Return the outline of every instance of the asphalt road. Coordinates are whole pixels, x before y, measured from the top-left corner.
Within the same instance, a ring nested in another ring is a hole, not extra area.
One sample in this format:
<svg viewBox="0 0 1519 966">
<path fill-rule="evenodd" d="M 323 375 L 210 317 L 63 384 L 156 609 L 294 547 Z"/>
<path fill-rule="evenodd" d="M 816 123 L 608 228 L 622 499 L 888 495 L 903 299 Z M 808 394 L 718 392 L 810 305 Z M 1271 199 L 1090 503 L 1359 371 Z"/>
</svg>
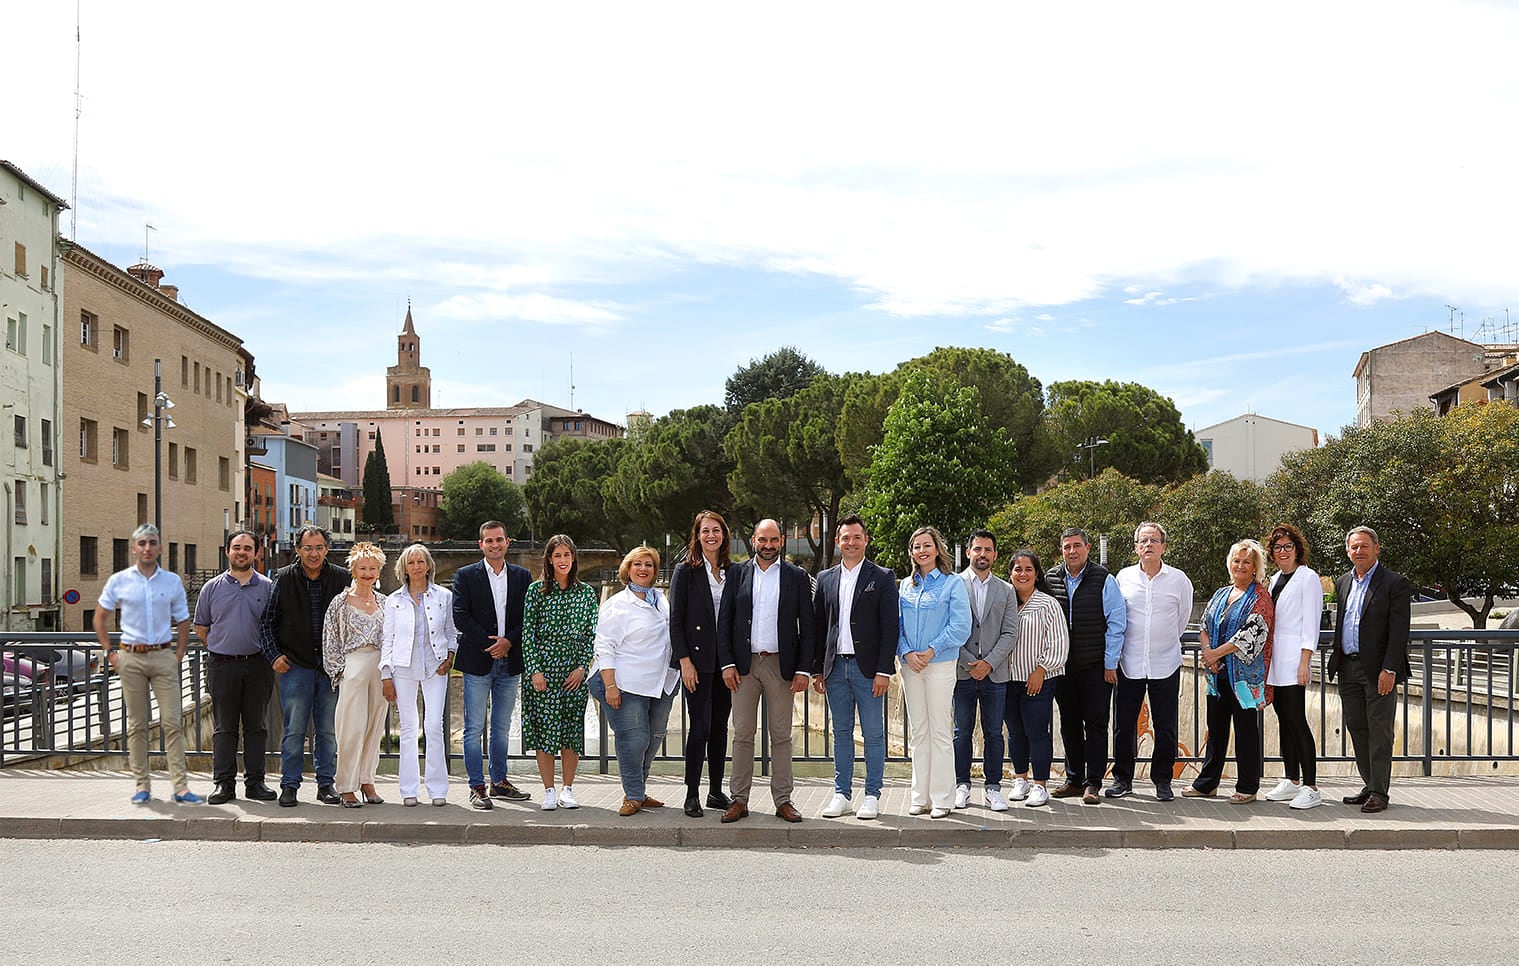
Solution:
<svg viewBox="0 0 1519 966">
<path fill-rule="evenodd" d="M 1070 851 L 789 850 L 761 851 L 570 847 L 485 847 L 0 840 L 0 902 L 7 924 L 2 963 L 502 963 L 657 963 L 776 962 L 1014 964 L 1071 962 L 1510 963 L 1518 933 L 1512 909 L 1512 852 L 1218 852 L 1183 850 Z"/>
</svg>

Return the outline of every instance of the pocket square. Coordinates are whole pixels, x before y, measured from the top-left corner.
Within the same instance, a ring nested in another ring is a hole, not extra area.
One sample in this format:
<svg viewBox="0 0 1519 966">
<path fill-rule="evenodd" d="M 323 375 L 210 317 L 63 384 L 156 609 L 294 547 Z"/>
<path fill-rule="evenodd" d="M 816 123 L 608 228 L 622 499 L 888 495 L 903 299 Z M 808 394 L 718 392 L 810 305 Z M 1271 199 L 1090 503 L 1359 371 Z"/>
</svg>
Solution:
<svg viewBox="0 0 1519 966">
<path fill-rule="evenodd" d="M 875 591 L 875 585 L 873 581 L 867 584 L 861 591 L 861 593 L 869 593 Z"/>
</svg>

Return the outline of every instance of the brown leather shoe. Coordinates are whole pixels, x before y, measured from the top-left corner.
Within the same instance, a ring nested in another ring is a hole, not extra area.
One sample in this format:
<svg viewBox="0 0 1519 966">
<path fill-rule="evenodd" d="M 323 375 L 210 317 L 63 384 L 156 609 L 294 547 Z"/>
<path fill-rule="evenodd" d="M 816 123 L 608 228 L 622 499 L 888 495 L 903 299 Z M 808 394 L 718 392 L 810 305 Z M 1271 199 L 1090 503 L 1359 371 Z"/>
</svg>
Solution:
<svg viewBox="0 0 1519 966">
<path fill-rule="evenodd" d="M 798 823 L 803 820 L 801 815 L 791 802 L 787 802 L 778 806 L 775 812 L 776 816 L 790 823 Z"/>
<path fill-rule="evenodd" d="M 625 798 L 618 812 L 620 816 L 625 817 L 633 815 L 640 811 L 644 806 L 643 802 Z"/>
<path fill-rule="evenodd" d="M 1052 798 L 1062 798 L 1077 797 L 1083 794 L 1083 786 L 1067 781 L 1059 786 L 1050 793 Z"/>
<path fill-rule="evenodd" d="M 1082 798 L 1083 804 L 1092 805 L 1096 805 L 1101 803 L 1101 798 L 1099 794 L 1099 790 L 1095 787 L 1088 787 L 1085 791 Z"/>
<path fill-rule="evenodd" d="M 1361 812 L 1370 814 L 1379 813 L 1385 810 L 1388 806 L 1388 798 L 1378 793 L 1370 792 L 1360 810 Z"/>
<path fill-rule="evenodd" d="M 749 812 L 746 803 L 742 800 L 734 799 L 731 805 L 723 814 L 721 818 L 721 823 L 732 823 L 748 816 Z"/>
<path fill-rule="evenodd" d="M 642 807 L 647 809 L 663 807 L 663 802 L 646 795 L 642 802 Z"/>
</svg>

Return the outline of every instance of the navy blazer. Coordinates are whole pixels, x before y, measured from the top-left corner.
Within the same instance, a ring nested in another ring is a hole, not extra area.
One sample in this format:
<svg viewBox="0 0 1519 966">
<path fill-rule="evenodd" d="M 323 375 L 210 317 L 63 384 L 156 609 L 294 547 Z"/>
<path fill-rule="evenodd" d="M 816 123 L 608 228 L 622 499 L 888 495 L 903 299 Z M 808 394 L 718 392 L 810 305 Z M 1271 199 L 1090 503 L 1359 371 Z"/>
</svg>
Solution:
<svg viewBox="0 0 1519 966">
<path fill-rule="evenodd" d="M 858 668 L 868 678 L 877 674 L 892 675 L 896 669 L 895 655 L 899 638 L 899 597 L 897 580 L 891 572 L 868 560 L 862 560 L 851 603 L 850 628 Z M 814 657 L 812 672 L 827 677 L 833 668 L 838 646 L 840 606 L 839 589 L 842 576 L 842 564 L 823 571 L 819 576 L 814 601 L 817 640 L 823 643 Z"/>
<path fill-rule="evenodd" d="M 789 681 L 798 673 L 808 674 L 813 664 L 815 627 L 813 615 L 811 581 L 804 570 L 788 562 L 779 559 L 776 564 L 781 568 L 778 619 L 778 657 L 781 675 Z M 734 583 L 725 589 L 718 621 L 719 668 L 734 666 L 742 677 L 750 674 L 752 654 L 753 576 L 756 569 L 755 560 L 733 567 L 728 577 Z"/>
<path fill-rule="evenodd" d="M 718 670 L 718 616 L 713 607 L 705 565 L 695 569 L 684 562 L 676 566 L 669 586 L 671 657 L 670 667 L 678 668 L 682 658 L 690 658 L 698 674 L 712 674 Z M 733 576 L 739 565 L 730 563 L 724 572 L 724 598 L 731 592 Z"/>
<path fill-rule="evenodd" d="M 459 569 L 454 576 L 452 585 L 454 621 L 458 634 L 458 645 L 454 665 L 463 673 L 481 675 L 491 673 L 495 660 L 487 652 L 496 628 L 495 606 L 484 559 Z M 513 645 L 504 658 L 510 675 L 522 675 L 524 665 L 521 644 L 525 596 L 532 580 L 529 570 L 507 562 L 508 599 L 505 611 L 505 629 L 503 634 Z"/>
<path fill-rule="evenodd" d="M 1397 681 L 1405 681 L 1410 673 L 1407 651 L 1411 614 L 1412 584 L 1402 575 L 1379 563 L 1371 577 L 1362 606 L 1359 628 L 1359 650 L 1366 675 L 1373 681 L 1382 670 L 1394 671 Z M 1328 673 L 1331 680 L 1337 675 L 1344 652 L 1342 638 L 1346 606 L 1354 574 L 1353 569 L 1340 576 L 1336 583 L 1336 618 L 1334 632 L 1334 649 L 1329 659 Z"/>
</svg>

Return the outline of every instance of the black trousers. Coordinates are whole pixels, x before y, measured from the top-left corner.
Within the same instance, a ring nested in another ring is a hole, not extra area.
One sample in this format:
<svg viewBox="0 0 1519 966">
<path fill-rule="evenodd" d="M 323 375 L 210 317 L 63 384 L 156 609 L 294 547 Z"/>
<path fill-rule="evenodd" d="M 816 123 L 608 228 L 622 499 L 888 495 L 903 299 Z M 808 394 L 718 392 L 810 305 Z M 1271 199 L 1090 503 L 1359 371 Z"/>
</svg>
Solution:
<svg viewBox="0 0 1519 966">
<path fill-rule="evenodd" d="M 1120 669 L 1116 687 L 1114 717 L 1113 779 L 1117 783 L 1132 785 L 1135 771 L 1138 737 L 1138 718 L 1145 698 L 1148 693 L 1154 741 L 1151 762 L 1151 778 L 1158 786 L 1171 784 L 1178 749 L 1180 668 L 1167 677 L 1159 679 L 1127 678 Z"/>
<path fill-rule="evenodd" d="M 1397 688 L 1385 695 L 1378 695 L 1376 682 L 1381 669 L 1373 664 L 1364 664 L 1356 657 L 1347 655 L 1342 659 L 1339 669 L 1339 686 L 1344 724 L 1351 737 L 1358 771 L 1365 789 L 1386 797 L 1389 790 L 1397 699 Z"/>
<path fill-rule="evenodd" d="M 1219 694 L 1207 696 L 1206 724 L 1208 730 L 1205 757 L 1198 776 L 1192 786 L 1206 793 L 1214 792 L 1221 782 L 1228 756 L 1231 728 L 1234 732 L 1237 764 L 1236 792 L 1243 795 L 1258 794 L 1262 769 L 1262 743 L 1259 710 L 1241 707 L 1226 674 L 1222 673 L 1219 680 Z"/>
<path fill-rule="evenodd" d="M 1074 785 L 1094 788 L 1100 786 L 1108 767 L 1108 745 L 1113 686 L 1105 681 L 1103 667 L 1067 672 L 1056 679 L 1056 702 L 1060 716 L 1060 728 L 1064 749 L 1067 781 Z"/>
<path fill-rule="evenodd" d="M 1280 750 L 1284 761 L 1285 777 L 1295 782 L 1301 781 L 1316 788 L 1316 743 L 1306 717 L 1306 686 L 1275 686 L 1272 704 L 1278 721 Z"/>
<path fill-rule="evenodd" d="M 274 673 L 267 660 L 258 654 L 243 658 L 230 658 L 211 653 L 208 657 L 208 682 L 213 705 L 213 781 L 217 784 L 230 784 L 236 780 L 239 731 L 243 739 L 244 774 L 246 783 L 262 783 L 265 777 L 265 759 L 267 743 L 266 716 L 274 684 Z"/>
<path fill-rule="evenodd" d="M 680 684 L 687 713 L 687 735 L 684 748 L 685 768 L 685 781 L 689 795 L 696 795 L 700 787 L 704 762 L 707 766 L 710 790 L 721 792 L 727 757 L 728 729 L 733 696 L 717 670 L 709 673 L 699 672 L 696 689 L 689 692 Z"/>
</svg>

